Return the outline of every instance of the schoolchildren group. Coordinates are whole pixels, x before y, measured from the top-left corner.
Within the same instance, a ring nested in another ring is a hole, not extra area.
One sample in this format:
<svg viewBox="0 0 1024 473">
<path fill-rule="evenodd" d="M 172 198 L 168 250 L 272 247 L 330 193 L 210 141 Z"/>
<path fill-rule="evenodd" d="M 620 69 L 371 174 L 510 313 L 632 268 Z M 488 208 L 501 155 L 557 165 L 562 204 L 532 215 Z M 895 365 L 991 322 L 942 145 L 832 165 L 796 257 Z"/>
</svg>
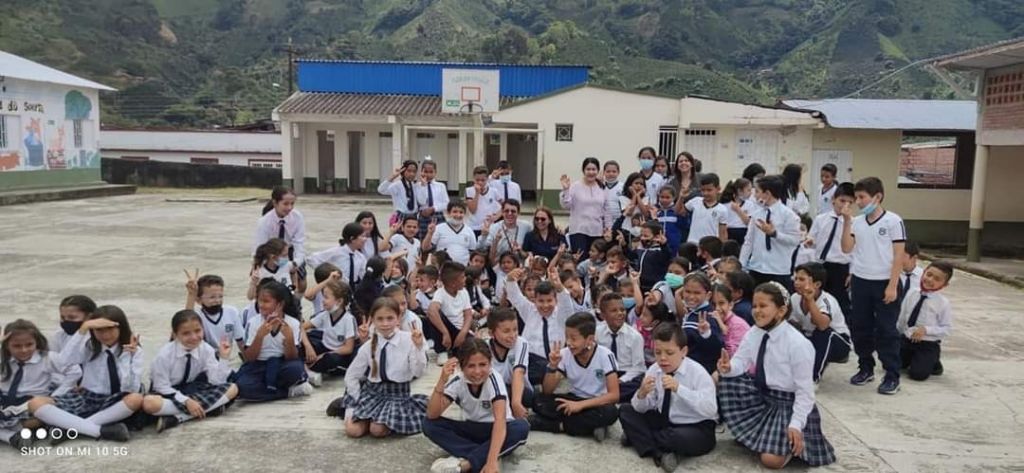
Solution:
<svg viewBox="0 0 1024 473">
<path fill-rule="evenodd" d="M 723 188 L 715 173 L 701 173 L 701 162 L 684 151 L 672 161 L 646 146 L 637 155 L 639 170 L 621 179 L 619 162 L 585 158 L 580 180 L 561 176 L 560 206 L 569 212 L 567 227 L 556 226 L 554 212 L 542 206 L 522 221 L 522 193 L 507 162 L 476 170 L 462 198 L 451 198 L 432 161 L 407 161 L 379 184 L 378 193 L 391 197 L 393 209 L 386 216 L 363 212 L 341 229 L 338 245 L 308 253 L 304 220 L 291 189 L 276 187 L 257 224 L 245 304 L 240 309 L 226 304 L 224 279 L 185 270 L 185 305 L 169 317 L 170 340 L 147 366 L 127 314 L 115 305 L 100 305 L 82 294 L 65 297 L 59 305 L 59 328 L 48 338 L 32 323 L 20 319 L 4 326 L 0 359 L 0 438 L 18 449 L 33 444 L 20 431 L 45 424 L 100 439 L 127 441 L 132 431 L 154 424 L 157 432 L 222 413 L 236 401 L 259 402 L 309 395 L 328 377 L 344 378 L 344 390 L 326 409 L 349 437 L 423 434 L 450 455 L 431 464 L 432 472 L 499 472 L 501 458 L 525 443 L 530 430 L 606 439 L 613 423 L 621 423 L 621 443 L 670 472 L 682 458 L 707 454 L 716 447 L 716 426 L 721 424 L 767 468 L 782 468 L 795 457 L 812 466 L 834 463 L 835 452 L 823 432 L 814 394 L 825 369 L 856 354 L 858 367 L 849 382 L 860 387 L 875 381 L 875 351 L 884 371 L 876 392 L 889 395 L 899 392 L 902 370 L 915 381 L 942 374 L 941 342 L 951 331 L 952 308 L 941 292 L 954 274 L 951 265 L 937 260 L 921 270 L 900 216 L 885 209 L 883 183 L 874 177 L 839 183 L 834 165 L 823 166 L 812 203 L 802 186 L 802 167 L 790 164 L 777 176 L 755 163 Z M 442 369 L 432 391 L 424 396 L 409 389 L 433 361 Z M 452 403 L 459 405 L 462 421 L 443 416 Z"/>
</svg>

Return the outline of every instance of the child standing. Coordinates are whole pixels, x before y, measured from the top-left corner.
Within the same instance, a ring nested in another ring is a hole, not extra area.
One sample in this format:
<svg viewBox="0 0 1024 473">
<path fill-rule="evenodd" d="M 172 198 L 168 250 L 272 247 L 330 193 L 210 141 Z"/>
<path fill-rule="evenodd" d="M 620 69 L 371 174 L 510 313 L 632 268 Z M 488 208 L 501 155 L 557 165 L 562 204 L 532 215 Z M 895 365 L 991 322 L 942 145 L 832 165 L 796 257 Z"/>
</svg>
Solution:
<svg viewBox="0 0 1024 473">
<path fill-rule="evenodd" d="M 487 319 L 487 326 L 492 338 L 489 345 L 492 356 L 492 365 L 494 370 L 501 375 L 501 379 L 505 380 L 507 390 L 510 394 L 509 404 L 514 417 L 518 419 L 525 419 L 527 415 L 526 407 L 532 407 L 534 395 L 532 385 L 528 382 L 527 375 L 530 361 L 528 342 L 522 337 L 518 336 L 518 322 L 516 313 L 510 309 L 500 308 L 491 312 Z"/>
<path fill-rule="evenodd" d="M 841 224 L 843 219 L 842 214 L 843 209 L 853 204 L 854 200 L 854 185 L 850 183 L 844 183 L 833 186 L 830 207 L 820 212 L 813 222 L 810 230 L 809 236 L 813 242 L 816 259 L 823 264 L 827 274 L 824 290 L 836 298 L 844 314 L 851 314 L 849 294 L 847 287 L 851 254 L 843 251 L 841 240 L 843 228 Z"/>
<path fill-rule="evenodd" d="M 535 287 L 535 301 L 531 302 L 523 293 L 517 282 L 525 277 L 525 269 L 517 268 L 508 274 L 505 288 L 508 301 L 524 322 L 522 333 L 528 344 L 530 352 L 528 370 L 530 385 L 540 384 L 544 377 L 544 367 L 557 343 L 564 340 L 564 323 L 571 313 L 572 302 L 565 291 L 556 290 L 555 281 L 542 281 Z"/>
<path fill-rule="evenodd" d="M 74 295 L 63 298 L 59 305 L 60 326 L 59 330 L 55 331 L 51 339 L 53 346 L 51 347 L 55 352 L 59 353 L 63 348 L 66 343 L 97 308 L 95 302 L 89 297 L 82 295 Z"/>
<path fill-rule="evenodd" d="M 473 172 L 473 185 L 466 188 L 466 196 L 465 200 L 469 214 L 469 225 L 479 240 L 483 230 L 499 217 L 503 200 L 499 193 L 489 186 L 490 181 L 487 168 L 483 166 L 477 166 Z"/>
<path fill-rule="evenodd" d="M 783 200 L 790 209 L 799 216 L 808 214 L 810 210 L 810 203 L 807 195 L 802 188 L 802 178 L 803 168 L 801 165 L 793 163 L 785 166 L 783 170 L 782 176 L 785 182 L 787 197 Z"/>
<path fill-rule="evenodd" d="M 730 210 L 724 205 L 719 202 L 720 182 L 719 178 L 714 172 L 700 175 L 700 182 L 701 196 L 692 198 L 684 204 L 682 213 L 690 215 L 691 219 L 687 241 L 693 243 L 697 243 L 706 236 L 714 236 L 724 241 L 728 239 L 727 226 L 727 217 Z"/>
<path fill-rule="evenodd" d="M 794 457 L 799 457 L 813 467 L 835 462 L 834 450 L 821 431 L 821 417 L 815 405 L 813 378 L 814 347 L 794 326 L 784 322 L 789 309 L 787 291 L 779 283 L 764 283 L 755 288 L 754 301 L 756 326 L 752 328 L 745 337 L 736 355 L 731 358 L 723 348 L 717 367 L 721 377 L 718 386 L 718 402 L 722 418 L 739 444 L 759 454 L 761 465 L 771 469 L 781 469 Z M 747 374 L 752 367 L 754 375 Z"/>
<path fill-rule="evenodd" d="M 452 353 L 468 339 L 472 337 L 473 317 L 473 310 L 466 286 L 465 267 L 460 263 L 450 262 L 441 267 L 441 276 L 442 288 L 436 291 L 427 311 L 428 319 L 430 323 L 427 327 L 427 337 L 434 342 L 434 349 L 438 354 L 437 363 L 442 366 L 447 360 L 448 354 Z"/>
<path fill-rule="evenodd" d="M 23 427 L 28 425 L 32 417 L 30 413 L 29 404 L 34 397 L 60 395 L 75 387 L 80 374 L 80 369 L 72 376 L 68 366 L 62 362 L 58 353 L 49 351 L 47 340 L 35 325 L 28 321 L 20 319 L 6 325 L 3 330 L 4 335 L 0 344 L 0 442 L 5 442 L 20 451 L 21 447 L 31 447 L 33 437 L 24 438 L 19 434 Z"/>
<path fill-rule="evenodd" d="M 301 341 L 301 328 L 298 319 L 285 316 L 285 308 L 292 304 L 290 291 L 278 282 L 270 281 L 260 286 L 257 291 L 258 317 L 253 317 L 247 326 L 246 346 L 243 357 L 245 361 L 238 370 L 235 380 L 239 391 L 239 397 L 249 401 L 268 401 L 312 394 L 312 387 L 308 381 L 303 361 L 299 357 L 299 345 Z"/>
<path fill-rule="evenodd" d="M 718 355 L 724 347 L 724 338 L 718 323 L 710 323 L 714 309 L 711 303 L 711 294 L 712 286 L 709 278 L 702 273 L 690 273 L 686 277 L 681 291 L 677 292 L 677 313 L 681 315 L 682 326 L 687 337 L 688 356 L 703 366 L 709 374 L 714 371 Z"/>
<path fill-rule="evenodd" d="M 853 219 L 851 206 L 844 207 L 842 246 L 844 252 L 852 253 L 851 278 L 852 310 L 850 324 L 854 346 L 859 359 L 859 370 L 850 380 L 851 385 L 864 385 L 874 380 L 874 353 L 877 349 L 879 358 L 887 374 L 877 389 L 880 394 L 894 394 L 899 391 L 900 341 L 896 323 L 899 314 L 898 291 L 899 276 L 901 272 L 906 232 L 901 216 L 883 209 L 884 191 L 882 181 L 874 176 L 859 180 L 854 188 L 861 215 Z"/>
<path fill-rule="evenodd" d="M 652 457 L 655 463 L 666 472 L 673 473 L 678 465 L 677 456 L 699 456 L 710 452 L 716 445 L 715 428 L 718 415 L 718 408 L 714 383 L 702 366 L 687 357 L 687 338 L 678 325 L 664 325 L 657 328 L 654 333 L 656 363 L 648 368 L 639 389 L 628 404 L 622 405 L 619 410 L 619 419 L 622 426 L 626 443 L 632 446 L 640 457 Z"/>
<path fill-rule="evenodd" d="M 637 270 L 640 275 L 640 287 L 642 292 L 647 293 L 659 282 L 663 280 L 672 259 L 673 254 L 668 251 L 666 239 L 659 224 L 654 222 L 648 222 L 643 225 L 639 241 L 640 247 L 632 251 L 632 257 L 637 263 Z"/>
<path fill-rule="evenodd" d="M 432 473 L 498 472 L 499 458 L 510 453 L 525 443 L 529 430 L 529 425 L 524 419 L 515 419 L 509 406 L 508 394 L 504 380 L 491 366 L 492 355 L 486 343 L 475 338 L 459 349 L 457 359 L 449 360 L 444 367 L 430 398 L 423 427 L 424 435 L 452 456 L 435 461 L 431 468 Z M 453 402 L 460 406 L 465 421 L 455 421 L 441 416 Z M 456 368 L 462 372 L 458 375 L 454 375 Z"/>
<path fill-rule="evenodd" d="M 920 285 L 924 270 L 918 266 L 920 250 L 916 241 L 910 240 L 906 240 L 904 247 L 904 256 L 901 263 L 902 269 L 898 289 L 898 301 L 901 302 L 911 289 L 919 287 Z"/>
<path fill-rule="evenodd" d="M 274 238 L 283 239 L 289 248 L 288 259 L 294 263 L 304 278 L 305 274 L 304 269 L 306 256 L 304 247 L 305 237 L 305 230 L 304 219 L 301 213 L 294 209 L 297 197 L 294 191 L 289 188 L 281 186 L 277 186 L 272 189 L 270 201 L 264 206 L 262 217 L 258 220 L 252 248 L 254 254 L 259 246 Z"/>
<path fill-rule="evenodd" d="M 401 435 L 411 435 L 421 432 L 426 409 L 427 399 L 425 395 L 409 393 L 412 380 L 423 375 L 426 367 L 426 347 L 421 332 L 406 332 L 399 330 L 400 316 L 400 306 L 389 298 L 379 298 L 371 308 L 369 315 L 375 327 L 370 342 L 361 345 L 345 377 L 346 392 L 341 405 L 345 408 L 345 431 L 347 436 L 357 438 L 369 434 L 374 437 L 384 437 L 394 433 Z"/>
<path fill-rule="evenodd" d="M 468 263 L 471 250 L 475 249 L 477 245 L 477 239 L 471 228 L 463 223 L 466 210 L 465 203 L 460 200 L 456 200 L 447 204 L 448 217 L 446 222 L 439 224 L 432 221 L 422 242 L 422 252 L 434 250 L 444 251 L 450 256 L 452 260 L 463 265 Z"/>
<path fill-rule="evenodd" d="M 689 214 L 684 211 L 680 212 L 675 205 L 676 197 L 676 192 L 674 188 L 670 186 L 666 186 L 658 190 L 658 194 L 656 212 L 652 217 L 660 223 L 662 227 L 662 231 L 665 236 L 668 249 L 671 254 L 676 254 L 680 245 L 691 226 L 691 219 Z"/>
<path fill-rule="evenodd" d="M 190 308 L 176 312 L 171 320 L 173 339 L 161 349 L 152 364 L 150 374 L 152 379 L 151 394 L 144 397 L 143 408 L 146 413 L 157 417 L 157 429 L 158 433 L 192 419 L 203 419 L 210 413 L 228 404 L 238 393 L 238 386 L 227 382 L 231 369 L 228 363 L 232 347 L 229 339 L 221 340 L 217 352 L 205 342 L 203 322 L 198 314 Z"/>
<path fill-rule="evenodd" d="M 114 305 L 100 306 L 67 342 L 60 355 L 64 363 L 82 365 L 82 378 L 77 389 L 52 398 L 37 397 L 29 401 L 29 410 L 34 417 L 47 424 L 65 429 L 73 429 L 89 437 L 126 442 L 130 437 L 127 427 L 121 421 L 131 416 L 142 407 L 143 398 L 141 394 L 144 365 L 143 353 L 139 346 L 138 336 L 133 334 L 127 318 L 121 309 Z"/>
<path fill-rule="evenodd" d="M 820 171 L 820 177 L 821 187 L 817 204 L 817 214 L 819 215 L 830 212 L 833 207 L 834 198 L 837 188 L 836 178 L 838 170 L 835 164 L 829 163 L 823 165 Z"/>
<path fill-rule="evenodd" d="M 828 363 L 844 361 L 848 357 L 852 346 L 844 315 L 837 300 L 830 294 L 821 290 L 827 276 L 824 267 L 818 263 L 808 263 L 797 267 L 794 275 L 796 292 L 792 295 L 790 303 L 791 309 L 790 319 L 804 334 L 811 342 L 815 350 L 813 379 L 817 384 Z"/>
<path fill-rule="evenodd" d="M 640 174 L 645 180 L 647 203 L 654 206 L 657 202 L 658 190 L 665 185 L 665 179 L 663 175 L 655 172 L 654 169 L 655 159 L 658 153 L 650 146 L 641 148 L 638 154 L 638 160 L 640 167 Z"/>
<path fill-rule="evenodd" d="M 622 197 L 624 182 L 619 180 L 620 174 L 620 168 L 618 162 L 613 160 L 608 160 L 603 165 L 603 180 L 606 190 L 606 196 L 604 226 L 606 230 L 611 230 L 617 220 L 621 219 L 623 208 L 620 202 L 620 197 Z"/>
<path fill-rule="evenodd" d="M 491 181 L 497 181 L 499 194 L 498 193 L 499 203 L 503 203 L 509 200 L 515 200 L 519 202 L 523 202 L 522 197 L 521 186 L 512 179 L 512 169 L 508 161 L 502 160 L 497 163 L 495 170 L 492 174 Z"/>
<path fill-rule="evenodd" d="M 429 242 L 429 238 L 424 238 L 431 223 L 438 225 L 444 222 L 445 218 L 442 209 L 446 209 L 449 205 L 449 198 L 445 184 L 435 181 L 436 173 L 436 163 L 428 157 L 421 163 L 421 181 L 416 184 L 416 193 L 419 210 L 419 230 L 416 237 Z M 462 210 L 465 211 L 465 203 Z"/>
<path fill-rule="evenodd" d="M 793 288 L 791 280 L 793 257 L 801 240 L 799 216 L 783 203 L 787 191 L 781 176 L 766 176 L 757 181 L 756 185 L 760 191 L 759 201 L 763 208 L 751 216 L 751 220 L 739 260 L 747 270 L 756 283 L 775 281 L 788 288 Z"/>
<path fill-rule="evenodd" d="M 389 179 L 381 181 L 377 189 L 379 194 L 390 196 L 394 210 L 389 222 L 400 222 L 406 216 L 416 216 L 418 208 L 415 193 L 415 181 L 418 168 L 416 161 L 408 160 L 403 163 L 402 167 L 396 169 Z"/>
<path fill-rule="evenodd" d="M 563 432 L 573 436 L 593 436 L 600 443 L 608 437 L 608 427 L 616 422 L 618 415 L 615 405 L 619 400 L 618 368 L 613 354 L 607 349 L 595 343 L 596 323 L 590 313 L 577 313 L 566 319 L 565 328 L 566 345 L 563 349 L 557 341 L 549 355 L 543 385 L 543 393 L 537 397 L 533 414 L 529 419 L 531 429 L 555 433 Z M 554 395 L 555 389 L 564 376 L 570 384 L 570 394 Z"/>
<path fill-rule="evenodd" d="M 750 217 L 758 208 L 757 202 L 753 197 L 753 184 L 745 178 L 740 178 L 728 184 L 722 194 L 721 203 L 728 206 L 729 210 L 726 219 L 728 239 L 735 240 L 740 246 L 744 243 L 749 223 Z"/>
<path fill-rule="evenodd" d="M 609 350 L 615 357 L 619 378 L 619 403 L 629 402 L 633 395 L 640 386 L 641 379 L 646 368 L 644 356 L 644 340 L 640 333 L 626 322 L 626 310 L 620 295 L 613 293 L 609 293 L 602 297 L 599 303 L 600 314 L 603 321 L 597 324 L 596 333 L 596 340 L 599 345 Z"/>
<path fill-rule="evenodd" d="M 919 289 L 911 289 L 902 304 L 900 317 L 897 324 L 901 337 L 901 365 L 908 370 L 908 375 L 912 380 L 924 381 L 931 375 L 942 375 L 943 368 L 940 358 L 942 339 L 949 335 L 952 327 L 952 311 L 948 299 L 939 292 L 948 285 L 953 273 L 953 268 L 948 262 L 936 261 L 929 265 L 922 277 Z"/>
</svg>

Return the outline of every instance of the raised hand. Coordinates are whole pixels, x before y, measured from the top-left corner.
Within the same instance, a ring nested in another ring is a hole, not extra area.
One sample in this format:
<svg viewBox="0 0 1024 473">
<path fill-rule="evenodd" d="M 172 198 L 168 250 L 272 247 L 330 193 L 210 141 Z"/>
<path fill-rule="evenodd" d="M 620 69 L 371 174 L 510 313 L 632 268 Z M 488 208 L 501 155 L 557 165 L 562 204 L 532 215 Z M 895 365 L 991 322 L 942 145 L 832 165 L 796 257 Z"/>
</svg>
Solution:
<svg viewBox="0 0 1024 473">
<path fill-rule="evenodd" d="M 439 380 L 439 385 L 446 385 L 450 378 L 455 372 L 459 365 L 458 358 L 449 358 L 442 368 Z"/>
<path fill-rule="evenodd" d="M 230 356 L 232 349 L 231 343 L 227 336 L 222 336 L 219 342 L 219 354 L 221 360 L 228 360 Z"/>
<path fill-rule="evenodd" d="M 342 277 L 341 273 L 338 271 L 332 271 L 328 277 L 329 280 L 336 281 L 341 281 Z"/>
<path fill-rule="evenodd" d="M 423 335 L 422 331 L 414 328 L 411 333 L 411 337 L 414 344 L 417 349 L 422 348 L 423 344 Z"/>
<path fill-rule="evenodd" d="M 563 190 L 567 190 L 569 189 L 571 185 L 571 181 L 569 177 L 567 175 L 563 174 L 560 178 L 560 183 L 562 187 Z"/>
<path fill-rule="evenodd" d="M 719 359 L 717 363 L 717 368 L 720 374 L 728 374 L 731 370 L 731 360 L 727 350 L 723 348 Z"/>
<path fill-rule="evenodd" d="M 706 333 L 711 330 L 710 325 L 707 319 L 707 312 L 700 312 L 698 315 L 698 329 L 699 333 Z"/>
<path fill-rule="evenodd" d="M 554 368 L 558 367 L 562 359 L 561 349 L 562 347 L 562 343 L 558 341 L 554 341 L 553 345 L 549 354 L 549 367 Z"/>
<path fill-rule="evenodd" d="M 186 276 L 186 282 L 185 286 L 189 294 L 197 294 L 198 288 L 199 269 L 197 267 L 194 273 L 191 273 L 186 269 L 183 270 Z"/>
<path fill-rule="evenodd" d="M 138 334 L 133 334 L 130 340 L 129 344 L 123 346 L 123 350 L 129 353 L 133 354 L 138 350 L 139 343 L 140 338 Z"/>
</svg>

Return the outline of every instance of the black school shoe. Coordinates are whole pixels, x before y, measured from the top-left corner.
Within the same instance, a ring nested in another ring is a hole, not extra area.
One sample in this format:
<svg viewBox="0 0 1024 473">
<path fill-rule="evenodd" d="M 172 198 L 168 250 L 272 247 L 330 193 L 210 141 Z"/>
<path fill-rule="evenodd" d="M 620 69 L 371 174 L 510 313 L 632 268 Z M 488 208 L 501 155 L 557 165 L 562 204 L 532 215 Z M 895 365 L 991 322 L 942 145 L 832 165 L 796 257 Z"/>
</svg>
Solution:
<svg viewBox="0 0 1024 473">
<path fill-rule="evenodd" d="M 862 369 L 858 371 L 855 375 L 850 378 L 850 382 L 852 385 L 861 386 L 871 382 L 875 379 L 872 371 Z"/>
<path fill-rule="evenodd" d="M 539 431 L 555 433 L 559 433 L 559 422 L 555 420 L 552 420 L 536 414 L 530 414 L 527 419 L 530 426 L 530 430 L 535 431 Z"/>
<path fill-rule="evenodd" d="M 340 397 L 335 399 L 330 403 L 326 409 L 326 415 L 330 417 L 345 417 L 345 409 L 342 405 L 343 398 Z"/>
<path fill-rule="evenodd" d="M 944 368 L 941 362 L 942 361 L 937 361 L 933 369 L 932 375 L 935 376 L 940 376 L 944 373 Z"/>
<path fill-rule="evenodd" d="M 105 425 L 101 427 L 100 435 L 99 439 L 121 442 L 127 442 L 130 438 L 130 434 L 128 428 L 124 423 L 119 422 L 117 423 Z"/>
<path fill-rule="evenodd" d="M 180 422 L 177 417 L 172 415 L 173 416 L 163 416 L 159 417 L 157 421 L 156 426 L 157 433 L 161 433 L 166 430 L 175 427 L 180 424 Z"/>
<path fill-rule="evenodd" d="M 34 442 L 34 438 L 31 436 L 27 439 L 22 437 L 20 431 L 15 433 L 9 438 L 8 442 L 11 447 L 20 452 L 22 448 L 28 448 L 32 446 Z"/>
</svg>

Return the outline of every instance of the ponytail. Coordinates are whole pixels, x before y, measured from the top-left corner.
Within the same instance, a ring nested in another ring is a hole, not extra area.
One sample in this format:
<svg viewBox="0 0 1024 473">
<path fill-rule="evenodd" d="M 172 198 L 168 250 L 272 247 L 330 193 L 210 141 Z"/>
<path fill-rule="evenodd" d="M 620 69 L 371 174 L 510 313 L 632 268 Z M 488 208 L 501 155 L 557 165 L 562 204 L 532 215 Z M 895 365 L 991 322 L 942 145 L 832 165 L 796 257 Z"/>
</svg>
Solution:
<svg viewBox="0 0 1024 473">
<path fill-rule="evenodd" d="M 378 374 L 378 364 L 376 356 L 376 350 L 378 342 L 378 336 L 375 330 L 371 338 L 371 369 L 370 376 L 375 378 Z"/>
</svg>

